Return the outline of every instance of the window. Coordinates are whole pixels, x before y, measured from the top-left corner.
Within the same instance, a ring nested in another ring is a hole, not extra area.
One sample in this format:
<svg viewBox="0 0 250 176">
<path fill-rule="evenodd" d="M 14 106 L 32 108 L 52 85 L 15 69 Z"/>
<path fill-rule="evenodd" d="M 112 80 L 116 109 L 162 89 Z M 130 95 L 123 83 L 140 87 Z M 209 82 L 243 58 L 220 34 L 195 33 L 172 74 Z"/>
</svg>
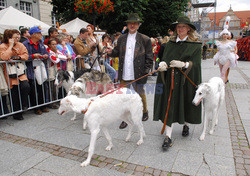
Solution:
<svg viewBox="0 0 250 176">
<path fill-rule="evenodd" d="M 5 0 L 0 0 L 0 10 L 4 9 L 5 7 L 6 9 L 6 4 Z"/>
<path fill-rule="evenodd" d="M 20 1 L 20 10 L 25 13 L 31 16 L 32 16 L 32 4 L 27 2 Z"/>
<path fill-rule="evenodd" d="M 51 11 L 51 15 L 52 25 L 53 27 L 57 27 L 57 23 L 56 25 L 57 21 L 55 14 L 52 12 Z"/>
</svg>

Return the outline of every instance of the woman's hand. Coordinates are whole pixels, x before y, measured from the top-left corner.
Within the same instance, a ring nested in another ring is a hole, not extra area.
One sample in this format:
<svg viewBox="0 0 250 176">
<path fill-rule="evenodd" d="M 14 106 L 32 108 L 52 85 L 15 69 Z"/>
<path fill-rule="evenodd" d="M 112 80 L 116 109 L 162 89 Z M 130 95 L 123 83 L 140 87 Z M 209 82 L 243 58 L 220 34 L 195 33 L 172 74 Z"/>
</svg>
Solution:
<svg viewBox="0 0 250 176">
<path fill-rule="evenodd" d="M 9 47 L 12 49 L 14 45 L 14 39 L 10 38 L 8 41 L 9 43 Z"/>
<path fill-rule="evenodd" d="M 159 67 L 158 70 L 162 72 L 162 71 L 166 71 L 168 66 L 166 63 L 166 62 L 163 61 L 159 63 Z"/>
<path fill-rule="evenodd" d="M 185 65 L 185 62 L 180 61 L 176 60 L 172 60 L 170 63 L 170 67 L 182 68 L 185 67 L 186 63 Z"/>
</svg>

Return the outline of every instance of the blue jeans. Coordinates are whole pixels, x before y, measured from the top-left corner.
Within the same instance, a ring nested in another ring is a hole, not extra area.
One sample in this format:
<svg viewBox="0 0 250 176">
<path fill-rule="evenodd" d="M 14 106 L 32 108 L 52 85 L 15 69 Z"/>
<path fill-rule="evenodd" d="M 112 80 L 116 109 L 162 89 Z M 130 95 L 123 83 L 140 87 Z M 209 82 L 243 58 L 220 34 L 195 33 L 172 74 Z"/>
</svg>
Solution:
<svg viewBox="0 0 250 176">
<path fill-rule="evenodd" d="M 116 70 L 106 62 L 104 62 L 104 63 L 106 70 L 112 81 L 113 83 L 114 81 L 114 79 L 116 74 Z"/>
</svg>

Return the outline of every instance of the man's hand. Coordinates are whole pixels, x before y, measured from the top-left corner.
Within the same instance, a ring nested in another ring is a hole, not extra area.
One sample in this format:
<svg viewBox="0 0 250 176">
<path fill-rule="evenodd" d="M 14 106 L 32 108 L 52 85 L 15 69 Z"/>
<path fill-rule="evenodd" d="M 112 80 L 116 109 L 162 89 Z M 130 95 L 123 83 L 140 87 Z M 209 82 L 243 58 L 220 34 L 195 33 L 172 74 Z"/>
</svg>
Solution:
<svg viewBox="0 0 250 176">
<path fill-rule="evenodd" d="M 176 60 L 172 60 L 170 63 L 170 67 L 182 68 L 185 67 L 186 63 L 185 65 L 185 62 L 180 61 Z"/>
<path fill-rule="evenodd" d="M 166 71 L 168 66 L 166 63 L 166 62 L 163 61 L 159 63 L 159 69 L 158 67 L 159 71 L 163 72 L 161 71 Z"/>
<path fill-rule="evenodd" d="M 92 41 L 91 41 L 89 45 L 89 47 L 91 47 L 96 46 L 96 42 Z"/>
<path fill-rule="evenodd" d="M 34 59 L 39 59 L 41 55 L 40 53 L 35 53 L 37 54 L 33 54 Z"/>
</svg>

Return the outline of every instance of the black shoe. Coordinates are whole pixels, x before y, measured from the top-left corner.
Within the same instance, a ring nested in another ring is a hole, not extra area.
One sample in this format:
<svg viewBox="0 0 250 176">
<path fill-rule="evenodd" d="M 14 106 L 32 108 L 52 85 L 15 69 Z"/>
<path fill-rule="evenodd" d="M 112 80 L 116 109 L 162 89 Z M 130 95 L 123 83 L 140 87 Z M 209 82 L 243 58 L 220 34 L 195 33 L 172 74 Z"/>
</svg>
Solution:
<svg viewBox="0 0 250 176">
<path fill-rule="evenodd" d="M 127 127 L 127 123 L 123 121 L 122 122 L 119 127 L 121 129 L 123 129 Z"/>
<path fill-rule="evenodd" d="M 228 79 L 225 83 L 225 84 L 229 83 L 229 81 Z"/>
<path fill-rule="evenodd" d="M 186 125 L 183 126 L 182 136 L 186 137 L 187 136 L 189 135 L 189 127 Z"/>
<path fill-rule="evenodd" d="M 162 145 L 162 149 L 164 150 L 168 150 L 167 149 L 172 146 L 172 141 L 167 135 L 165 139 L 164 140 L 164 141 Z"/>
<path fill-rule="evenodd" d="M 143 114 L 142 121 L 147 121 L 149 117 L 148 114 L 148 112 L 144 113 Z"/>
</svg>

